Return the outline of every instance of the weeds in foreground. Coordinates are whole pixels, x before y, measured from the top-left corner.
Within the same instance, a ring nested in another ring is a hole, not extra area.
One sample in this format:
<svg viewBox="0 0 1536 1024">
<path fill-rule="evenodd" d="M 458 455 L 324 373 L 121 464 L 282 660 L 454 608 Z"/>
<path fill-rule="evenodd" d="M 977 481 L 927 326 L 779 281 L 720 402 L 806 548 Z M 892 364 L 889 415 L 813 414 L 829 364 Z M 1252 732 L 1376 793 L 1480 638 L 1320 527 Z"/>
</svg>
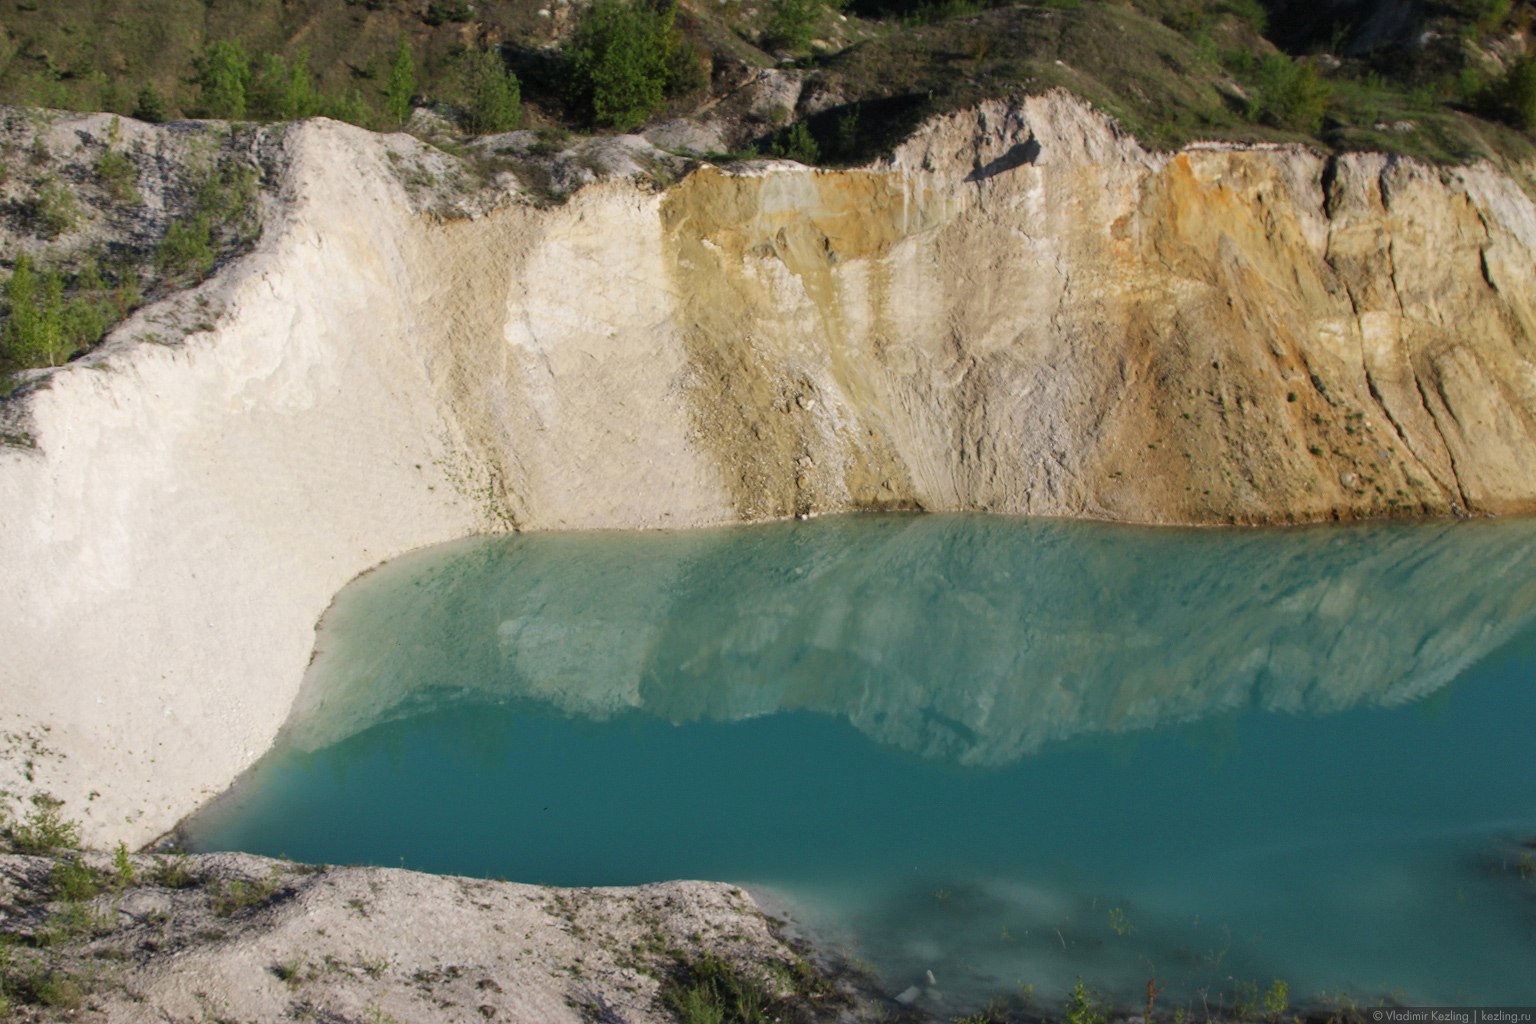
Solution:
<svg viewBox="0 0 1536 1024">
<path fill-rule="evenodd" d="M 30 1005 L 62 1010 L 77 1010 L 84 1002 L 85 990 L 80 981 L 61 970 L 37 959 L 16 963 L 5 957 L 0 957 L 0 1012 L 9 1012 L 13 1005 Z"/>
<path fill-rule="evenodd" d="M 113 865 L 113 872 L 111 883 L 114 888 L 120 891 L 131 887 L 137 883 L 138 875 L 129 857 L 128 850 L 125 843 L 119 842 L 114 850 Z"/>
<path fill-rule="evenodd" d="M 33 808 L 26 818 L 11 824 L 8 829 L 8 837 L 16 852 L 29 855 L 39 855 L 61 850 L 79 849 L 80 833 L 78 824 L 66 819 L 61 812 L 63 802 L 43 793 L 32 797 Z"/>
<path fill-rule="evenodd" d="M 1265 992 L 1261 999 L 1261 1006 L 1264 1013 L 1271 1021 L 1277 1021 L 1289 1009 L 1289 989 L 1288 982 L 1277 978 Z"/>
<path fill-rule="evenodd" d="M 56 898 L 67 901 L 81 901 L 91 899 L 103 890 L 103 881 L 99 873 L 86 864 L 78 855 L 55 861 L 49 875 L 50 889 Z"/>
<path fill-rule="evenodd" d="M 43 926 L 32 937 L 33 944 L 41 948 L 58 946 L 74 940 L 95 938 L 113 932 L 113 922 L 111 917 L 94 909 L 88 902 L 70 901 L 48 918 Z"/>
<path fill-rule="evenodd" d="M 157 857 L 155 868 L 151 876 L 151 881 L 158 886 L 171 889 L 183 889 L 192 887 L 198 880 L 191 869 L 189 856 L 183 852 L 167 856 Z"/>
<path fill-rule="evenodd" d="M 1107 1007 L 1098 1001 L 1096 995 L 1085 987 L 1082 979 L 1078 978 L 1067 1004 L 1064 1018 L 1067 1024 L 1107 1024 L 1108 1018 Z"/>
<path fill-rule="evenodd" d="M 834 996 L 831 982 L 804 960 L 775 964 L 759 977 L 735 966 L 720 957 L 707 953 L 694 960 L 678 962 L 661 986 L 660 999 L 675 1015 L 680 1024 L 765 1024 L 769 1021 L 800 1019 L 805 1004 L 823 1001 Z"/>
<path fill-rule="evenodd" d="M 282 868 L 275 865 L 267 876 L 253 881 L 237 880 L 216 882 L 210 891 L 210 908 L 217 917 L 230 917 L 243 911 L 263 905 L 274 896 L 280 887 L 282 879 Z"/>
</svg>

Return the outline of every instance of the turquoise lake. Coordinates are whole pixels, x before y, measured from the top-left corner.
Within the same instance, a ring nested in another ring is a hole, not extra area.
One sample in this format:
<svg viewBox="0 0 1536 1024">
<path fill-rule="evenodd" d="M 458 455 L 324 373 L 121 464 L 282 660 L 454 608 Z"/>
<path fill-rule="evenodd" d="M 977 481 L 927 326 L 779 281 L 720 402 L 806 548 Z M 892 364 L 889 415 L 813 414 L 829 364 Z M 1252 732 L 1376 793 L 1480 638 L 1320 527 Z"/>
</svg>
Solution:
<svg viewBox="0 0 1536 1024">
<path fill-rule="evenodd" d="M 1293 1006 L 1334 1001 L 1528 1005 L 1536 1001 L 1536 881 L 1520 877 L 1522 848 L 1536 833 L 1536 521 L 1392 524 L 1261 530 L 1180 530 L 954 515 L 878 515 L 678 533 L 551 534 L 470 539 L 386 563 L 342 592 L 320 627 L 316 658 L 279 745 L 232 791 L 183 826 L 189 849 L 240 849 L 327 863 L 369 863 L 560 885 L 607 885 L 696 877 L 739 883 L 782 906 L 815 941 L 872 967 L 893 994 L 917 984 L 922 1005 L 943 1016 L 1007 994 L 1056 1009 L 1076 978 L 1135 1007 L 1153 976 L 1165 990 L 1159 1006 L 1231 1006 L 1234 994 L 1287 981 Z"/>
</svg>

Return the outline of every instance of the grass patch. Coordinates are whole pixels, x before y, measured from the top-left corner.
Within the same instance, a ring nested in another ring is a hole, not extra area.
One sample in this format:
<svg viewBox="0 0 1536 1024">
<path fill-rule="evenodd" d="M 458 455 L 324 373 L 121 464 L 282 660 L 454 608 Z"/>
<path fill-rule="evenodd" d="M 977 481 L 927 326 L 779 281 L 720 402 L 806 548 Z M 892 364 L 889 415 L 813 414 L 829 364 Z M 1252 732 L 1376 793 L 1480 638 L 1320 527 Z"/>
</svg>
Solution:
<svg viewBox="0 0 1536 1024">
<path fill-rule="evenodd" d="M 275 865 L 267 876 L 254 880 L 216 881 L 209 891 L 209 909 L 218 917 L 230 917 L 264 905 L 279 891 L 282 881 L 282 868 Z"/>
<path fill-rule="evenodd" d="M 82 939 L 89 939 L 110 933 L 113 929 L 113 922 L 110 916 L 97 911 L 87 902 L 71 901 L 64 904 L 61 909 L 48 917 L 43 926 L 32 937 L 34 945 L 41 947 L 52 947 Z"/>
<path fill-rule="evenodd" d="M 843 1005 L 829 980 L 804 959 L 787 964 L 777 962 L 757 972 L 737 967 L 717 955 L 706 953 L 696 958 L 677 960 L 660 985 L 659 998 L 681 1024 L 754 1024 L 807 1022 L 818 1018 L 818 1010 Z"/>
<path fill-rule="evenodd" d="M 185 853 L 178 852 L 167 856 L 156 857 L 155 866 L 150 875 L 151 883 L 160 887 L 177 890 L 190 888 L 198 884 L 199 878 L 192 872 L 190 857 Z"/>
<path fill-rule="evenodd" d="M 49 876 L 50 890 L 55 898 L 67 901 L 82 901 L 92 899 L 104 889 L 104 881 L 101 875 L 84 862 L 79 856 L 62 857 L 54 863 Z"/>
<path fill-rule="evenodd" d="M 0 1003 L 40 1007 L 65 1011 L 77 1010 L 83 1005 L 87 989 L 80 980 L 62 970 L 39 961 L 32 962 L 12 966 L 0 976 Z"/>
</svg>

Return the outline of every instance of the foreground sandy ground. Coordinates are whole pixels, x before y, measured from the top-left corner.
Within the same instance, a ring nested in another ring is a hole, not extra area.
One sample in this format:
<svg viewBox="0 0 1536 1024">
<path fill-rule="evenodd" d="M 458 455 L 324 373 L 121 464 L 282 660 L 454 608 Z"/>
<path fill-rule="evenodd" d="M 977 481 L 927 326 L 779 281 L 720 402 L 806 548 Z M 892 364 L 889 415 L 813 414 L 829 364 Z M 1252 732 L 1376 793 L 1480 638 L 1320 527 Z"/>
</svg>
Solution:
<svg viewBox="0 0 1536 1024">
<path fill-rule="evenodd" d="M 678 882 L 619 889 L 562 889 L 423 874 L 399 869 L 315 867 L 239 854 L 150 857 L 89 853 L 0 857 L 0 970 L 6 1002 L 0 1020 L 68 1020 L 126 1022 L 459 1022 L 654 1022 L 689 1019 L 684 1004 L 715 992 L 719 1002 L 750 990 L 770 1021 L 859 1020 L 878 1010 L 857 1008 L 848 986 L 835 985 L 778 934 L 747 892 L 718 883 Z"/>
</svg>

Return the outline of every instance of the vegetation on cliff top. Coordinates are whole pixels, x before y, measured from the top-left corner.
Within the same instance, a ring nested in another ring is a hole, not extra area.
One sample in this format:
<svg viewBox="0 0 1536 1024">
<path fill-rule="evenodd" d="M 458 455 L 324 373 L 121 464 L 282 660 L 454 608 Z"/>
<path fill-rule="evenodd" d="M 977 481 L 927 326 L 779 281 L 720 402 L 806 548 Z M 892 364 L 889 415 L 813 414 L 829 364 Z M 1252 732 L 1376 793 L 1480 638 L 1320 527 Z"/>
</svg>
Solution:
<svg viewBox="0 0 1536 1024">
<path fill-rule="evenodd" d="M 260 234 L 257 213 L 261 134 L 249 128 L 227 130 L 215 124 L 195 126 L 151 147 L 142 132 L 125 132 L 122 118 L 98 118 L 92 128 L 77 130 L 78 146 L 68 149 L 49 142 L 53 122 L 46 114 L 12 110 L 0 119 L 0 239 L 15 248 L 3 254 L 11 272 L 0 281 L 0 396 L 15 385 L 3 376 L 17 370 L 59 365 L 96 347 L 108 330 L 146 302 L 202 282 L 220 262 L 249 248 Z M 187 327 L 207 320 L 204 310 Z"/>
<path fill-rule="evenodd" d="M 1529 0 L 1428 0 L 1410 18 L 1375 0 L 866 0 L 776 0 L 753 6 L 734 0 L 604 0 L 588 4 L 428 2 L 424 0 L 160 0 L 149 6 L 124 0 L 21 0 L 5 17 L 0 45 L 0 102 L 114 112 L 149 119 L 201 116 L 282 120 L 320 113 L 380 129 L 402 125 L 413 101 L 456 111 L 471 132 L 502 131 L 526 114 L 527 124 L 632 129 L 658 117 L 702 112 L 730 94 L 762 68 L 780 66 L 798 73 L 807 85 L 784 121 L 806 118 L 823 160 L 867 159 L 924 116 L 993 96 L 1062 85 L 1090 98 L 1152 144 L 1174 145 L 1200 136 L 1239 140 L 1304 139 L 1332 149 L 1378 148 L 1447 161 L 1484 155 L 1531 156 L 1526 131 L 1536 122 L 1536 68 L 1526 54 L 1534 6 Z M 758 125 L 753 145 L 766 150 L 780 125 Z M 484 75 L 486 54 L 502 58 L 507 77 Z"/>
<path fill-rule="evenodd" d="M 476 3 L 415 0 L 104 0 L 18 0 L 0 18 L 0 103 L 107 111 L 151 121 L 190 117 L 283 121 L 321 114 L 384 130 L 426 123 L 435 143 L 445 122 L 470 135 L 536 128 L 541 146 L 573 129 L 630 131 L 677 115 L 708 118 L 733 156 L 771 155 L 810 163 L 853 164 L 887 151 L 925 118 L 990 98 L 1062 87 L 1086 98 L 1151 146 L 1173 147 L 1195 139 L 1305 143 L 1332 150 L 1375 149 L 1451 163 L 1487 157 L 1513 167 L 1536 160 L 1536 59 L 1530 51 L 1533 0 L 1425 0 L 1410 16 L 1378 0 L 775 0 L 754 7 L 737 0 L 599 0 L 538 6 L 533 0 Z M 86 351 L 145 298 L 196 282 L 254 238 L 255 220 L 219 198 L 227 192 L 252 209 L 252 163 L 220 156 L 175 190 L 168 217 L 145 215 L 139 192 L 150 157 L 110 137 L 87 171 L 51 164 L 40 131 L 21 127 L 0 140 L 0 201 L 16 244 L 0 258 L 12 274 L 0 289 L 0 372 L 58 363 Z M 81 226 L 108 211 L 126 224 L 133 209 L 152 230 L 128 244 L 83 245 Z M 784 103 L 766 106 L 757 99 L 770 79 Z M 411 122 L 420 105 L 438 115 Z M 537 160 L 521 159 L 535 180 Z"/>
</svg>

